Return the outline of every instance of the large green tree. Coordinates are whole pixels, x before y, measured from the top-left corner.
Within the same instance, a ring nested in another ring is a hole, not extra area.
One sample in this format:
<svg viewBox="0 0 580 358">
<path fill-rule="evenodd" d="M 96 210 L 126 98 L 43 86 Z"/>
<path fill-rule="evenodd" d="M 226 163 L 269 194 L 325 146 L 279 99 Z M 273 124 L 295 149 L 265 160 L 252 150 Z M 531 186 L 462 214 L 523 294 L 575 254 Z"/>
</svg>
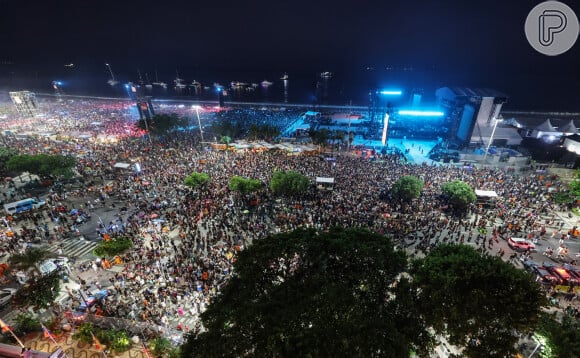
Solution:
<svg viewBox="0 0 580 358">
<path fill-rule="evenodd" d="M 190 333 L 182 350 L 183 357 L 275 357 L 375 357 L 407 357 L 412 349 L 424 355 L 431 346 L 431 338 L 422 321 L 415 313 L 414 293 L 408 282 L 399 275 L 408 265 L 404 252 L 394 250 L 390 241 L 386 237 L 364 230 L 335 228 L 326 233 L 305 229 L 273 236 L 254 242 L 252 246 L 240 253 L 230 280 L 201 318 L 206 331 Z"/>
<path fill-rule="evenodd" d="M 414 261 L 412 267 L 413 284 L 419 293 L 418 308 L 422 313 L 425 322 L 438 333 L 449 337 L 449 342 L 464 348 L 463 355 L 467 357 L 502 357 L 513 356 L 519 333 L 530 332 L 537 324 L 541 308 L 545 303 L 545 294 L 527 272 L 520 270 L 496 257 L 482 254 L 467 245 L 440 245 L 431 251 L 425 258 Z"/>
<path fill-rule="evenodd" d="M 248 194 L 257 191 L 262 187 L 262 183 L 258 179 L 254 179 L 246 178 L 238 176 L 232 176 L 229 181 L 229 189 L 235 191 L 239 192 L 242 194 Z"/>
<path fill-rule="evenodd" d="M 475 202 L 477 198 L 473 189 L 465 182 L 458 180 L 454 180 L 454 181 L 443 184 L 441 188 L 443 194 L 451 205 L 457 210 L 462 210 L 467 208 L 471 204 Z"/>
<path fill-rule="evenodd" d="M 61 274 L 59 270 L 57 270 L 45 275 L 35 275 L 29 278 L 25 286 L 24 286 L 16 292 L 13 302 L 16 306 L 25 308 L 31 306 L 38 308 L 46 308 L 51 306 L 60 293 L 60 284 Z"/>
<path fill-rule="evenodd" d="M 185 178 L 184 183 L 187 186 L 194 189 L 199 187 L 203 187 L 207 185 L 209 183 L 210 179 L 209 175 L 205 173 L 195 172 L 193 172 Z"/>
<path fill-rule="evenodd" d="M 69 156 L 56 155 L 40 154 L 35 155 L 16 155 L 10 158 L 6 164 L 6 168 L 11 171 L 22 172 L 28 172 L 43 177 L 56 176 L 71 177 L 75 174 L 72 170 L 76 164 L 76 158 Z"/>
<path fill-rule="evenodd" d="M 418 178 L 414 176 L 402 176 L 392 185 L 391 191 L 393 198 L 398 200 L 407 202 L 413 199 L 419 198 L 424 185 L 423 181 Z"/>
<path fill-rule="evenodd" d="M 18 155 L 18 151 L 16 149 L 7 147 L 0 147 L 0 175 L 4 175 L 6 171 L 6 165 L 7 161 L 11 158 L 16 155 Z"/>
<path fill-rule="evenodd" d="M 170 114 L 158 114 L 154 116 L 150 119 L 141 119 L 136 123 L 137 127 L 144 130 L 148 130 L 152 135 L 163 135 L 174 130 L 178 128 L 183 128 L 188 126 L 188 122 L 187 118 L 180 116 L 174 113 Z"/>
<path fill-rule="evenodd" d="M 555 315 L 543 314 L 541 318 L 540 323 L 536 332 L 536 336 L 543 345 L 541 352 L 540 357 L 547 358 L 565 357 L 570 358 L 580 358 L 580 322 L 572 317 L 565 315 L 560 322 Z"/>
<path fill-rule="evenodd" d="M 56 256 L 44 246 L 40 247 L 30 247 L 26 249 L 23 253 L 16 253 L 10 256 L 9 261 L 11 267 L 17 270 L 20 270 L 26 272 L 32 270 L 39 274 L 40 272 L 38 265 L 47 259 Z"/>
<path fill-rule="evenodd" d="M 308 189 L 310 183 L 309 179 L 305 176 L 295 171 L 275 171 L 272 176 L 270 182 L 270 188 L 273 192 L 277 194 L 288 195 L 299 195 L 305 193 Z"/>
</svg>

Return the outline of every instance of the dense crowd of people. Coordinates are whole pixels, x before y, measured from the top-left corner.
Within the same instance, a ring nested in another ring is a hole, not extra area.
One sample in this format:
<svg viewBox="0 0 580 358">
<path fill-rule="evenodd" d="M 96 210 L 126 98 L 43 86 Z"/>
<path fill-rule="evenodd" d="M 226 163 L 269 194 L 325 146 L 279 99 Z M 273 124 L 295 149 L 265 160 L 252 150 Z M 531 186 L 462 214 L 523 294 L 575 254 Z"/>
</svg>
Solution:
<svg viewBox="0 0 580 358">
<path fill-rule="evenodd" d="M 283 151 L 217 151 L 200 144 L 196 133 L 178 132 L 148 141 L 131 128 L 132 136 L 118 138 L 118 143 L 103 143 L 93 140 L 76 140 L 59 142 L 46 138 L 5 138 L 9 145 L 24 153 L 54 152 L 74 155 L 78 158 L 76 171 L 82 178 L 82 187 L 74 191 L 66 189 L 50 192 L 47 209 L 20 217 L 28 229 L 17 234 L 4 249 L 13 252 L 20 248 L 16 242 L 39 236 L 62 241 L 75 227 L 71 220 L 54 225 L 55 207 L 62 205 L 89 212 L 97 205 L 108 206 L 118 211 L 117 220 L 98 228 L 103 236 L 125 235 L 131 238 L 135 247 L 120 257 L 126 268 L 111 278 L 111 285 L 118 294 L 102 300 L 100 314 L 154 323 L 162 328 L 170 327 L 172 321 L 184 315 L 197 316 L 206 309 L 232 272 L 237 252 L 268 235 L 304 227 L 326 230 L 333 226 L 364 227 L 391 237 L 399 248 L 405 249 L 412 255 L 423 255 L 436 245 L 443 242 L 471 244 L 483 252 L 503 254 L 495 249 L 499 241 L 513 235 L 537 238 L 558 235 L 565 247 L 569 228 L 556 224 L 552 211 L 560 209 L 550 199 L 551 192 L 562 185 L 558 178 L 535 172 L 518 175 L 501 169 L 411 164 L 401 161 L 399 155 L 377 153 L 372 161 L 343 152 L 330 161 L 325 155 L 297 155 Z M 83 102 L 67 104 L 67 116 L 74 115 L 67 125 L 87 131 L 116 134 L 131 127 L 127 106 L 95 104 L 99 109 L 89 107 Z M 464 216 L 451 215 L 446 201 L 441 198 L 441 184 L 460 179 L 476 189 L 496 191 L 498 200 L 473 205 Z M 333 190 L 319 190 L 313 184 L 304 195 L 293 197 L 276 196 L 267 188 L 271 176 L 275 170 L 296 170 L 314 182 L 316 177 L 331 177 L 335 180 Z M 392 200 L 389 190 L 392 184 L 405 174 L 421 178 L 425 186 L 419 199 L 410 203 Z M 229 190 L 228 181 L 233 175 L 259 179 L 265 187 L 249 196 Z M 183 186 L 184 178 L 192 172 L 204 172 L 212 179 L 206 187 L 194 189 Z M 141 171 L 113 169 L 113 163 L 139 161 Z M 276 126 L 284 125 L 263 114 L 259 121 Z M 93 263 L 88 269 L 99 270 L 100 263 Z M 23 192 L 9 191 L 14 199 Z M 244 115 L 255 116 L 262 111 L 255 111 Z M 242 110 L 234 110 L 233 115 L 239 117 Z M 97 130 L 92 122 L 102 122 Z M 67 307 L 73 310 L 79 301 Z M 562 260 L 573 261 L 571 255 Z M 53 222 L 51 231 L 46 222 Z"/>
</svg>

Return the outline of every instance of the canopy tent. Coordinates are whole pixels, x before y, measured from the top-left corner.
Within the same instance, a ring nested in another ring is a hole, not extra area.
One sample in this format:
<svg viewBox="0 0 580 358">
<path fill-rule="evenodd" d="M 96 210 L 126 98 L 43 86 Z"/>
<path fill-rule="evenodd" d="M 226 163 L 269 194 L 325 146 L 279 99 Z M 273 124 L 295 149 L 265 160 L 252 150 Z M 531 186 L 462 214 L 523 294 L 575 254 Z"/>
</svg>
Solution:
<svg viewBox="0 0 580 358">
<path fill-rule="evenodd" d="M 333 190 L 333 186 L 335 181 L 335 179 L 331 177 L 316 177 L 316 185 L 319 190 Z"/>
<path fill-rule="evenodd" d="M 335 180 L 334 178 L 328 177 L 317 177 L 316 179 L 316 183 L 319 184 L 319 183 L 330 184 L 334 184 Z"/>
<path fill-rule="evenodd" d="M 476 189 L 475 192 L 475 193 L 477 197 L 488 198 L 493 198 L 498 197 L 497 193 L 494 191 L 484 190 L 480 190 Z"/>
<path fill-rule="evenodd" d="M 127 163 L 119 162 L 114 164 L 114 168 L 127 169 L 129 169 L 131 166 L 131 164 Z"/>
<path fill-rule="evenodd" d="M 573 120 L 570 120 L 570 122 L 558 129 L 561 131 L 561 132 L 567 135 L 577 134 L 578 133 L 578 129 L 575 125 Z"/>
<path fill-rule="evenodd" d="M 545 132 L 557 132 L 557 130 L 552 124 L 550 120 L 551 119 L 548 119 L 542 123 L 534 128 L 535 130 Z"/>
</svg>

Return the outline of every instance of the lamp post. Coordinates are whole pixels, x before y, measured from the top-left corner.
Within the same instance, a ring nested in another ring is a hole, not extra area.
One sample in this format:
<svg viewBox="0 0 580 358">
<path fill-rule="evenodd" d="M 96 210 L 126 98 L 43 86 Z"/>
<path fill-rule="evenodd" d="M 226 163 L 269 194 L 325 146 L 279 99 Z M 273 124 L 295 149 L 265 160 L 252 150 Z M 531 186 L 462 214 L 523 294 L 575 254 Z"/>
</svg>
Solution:
<svg viewBox="0 0 580 358">
<path fill-rule="evenodd" d="M 500 119 L 495 118 L 495 121 L 490 138 L 490 139 L 486 148 L 485 154 L 484 155 L 483 162 L 486 163 L 487 154 L 488 154 L 490 147 L 493 141 L 493 139 L 497 126 L 497 124 L 502 120 Z"/>
<path fill-rule="evenodd" d="M 200 106 L 198 105 L 194 105 L 191 107 L 195 109 L 198 122 L 198 123 L 200 134 L 202 144 L 204 142 L 202 126 L 201 127 L 201 122 L 200 118 L 199 113 Z"/>
</svg>

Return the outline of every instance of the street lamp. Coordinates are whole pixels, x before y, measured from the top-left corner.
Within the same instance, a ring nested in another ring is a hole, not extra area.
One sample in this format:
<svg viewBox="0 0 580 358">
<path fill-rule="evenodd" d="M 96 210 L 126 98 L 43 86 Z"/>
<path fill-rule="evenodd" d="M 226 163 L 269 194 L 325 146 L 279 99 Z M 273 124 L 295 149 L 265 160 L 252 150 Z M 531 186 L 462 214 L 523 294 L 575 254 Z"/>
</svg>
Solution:
<svg viewBox="0 0 580 358">
<path fill-rule="evenodd" d="M 202 146 L 204 141 L 203 136 L 203 132 L 201 124 L 201 122 L 199 114 L 199 109 L 202 107 L 199 105 L 192 105 L 192 108 L 194 108 L 196 112 L 200 134 L 202 144 Z"/>
</svg>

